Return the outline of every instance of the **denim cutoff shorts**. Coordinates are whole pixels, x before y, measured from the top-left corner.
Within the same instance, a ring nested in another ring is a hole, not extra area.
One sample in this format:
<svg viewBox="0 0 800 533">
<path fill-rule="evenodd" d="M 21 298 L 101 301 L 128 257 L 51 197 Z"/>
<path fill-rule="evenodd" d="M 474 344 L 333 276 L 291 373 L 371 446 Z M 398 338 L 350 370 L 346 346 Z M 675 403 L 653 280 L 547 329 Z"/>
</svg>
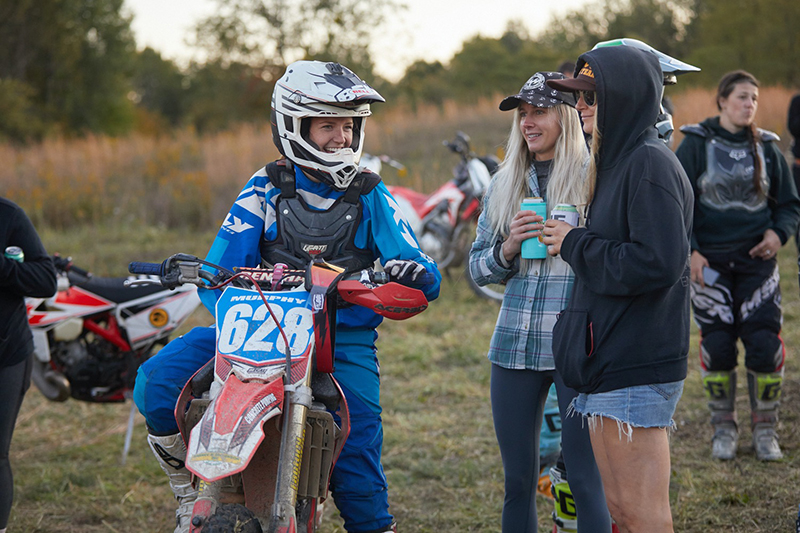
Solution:
<svg viewBox="0 0 800 533">
<path fill-rule="evenodd" d="M 629 387 L 601 393 L 579 393 L 570 406 L 570 411 L 574 411 L 587 418 L 591 427 L 602 421 L 602 417 L 617 421 L 621 436 L 624 432 L 629 441 L 632 435 L 632 427 L 649 428 L 664 428 L 675 429 L 676 425 L 672 418 L 684 387 L 684 380 L 672 382 Z"/>
</svg>

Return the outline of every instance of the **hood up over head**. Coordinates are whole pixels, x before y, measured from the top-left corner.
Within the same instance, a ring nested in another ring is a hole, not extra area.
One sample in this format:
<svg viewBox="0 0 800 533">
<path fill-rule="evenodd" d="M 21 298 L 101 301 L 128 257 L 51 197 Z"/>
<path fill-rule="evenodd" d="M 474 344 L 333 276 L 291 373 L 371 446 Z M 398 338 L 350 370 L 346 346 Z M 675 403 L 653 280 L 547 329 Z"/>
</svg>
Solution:
<svg viewBox="0 0 800 533">
<path fill-rule="evenodd" d="M 658 117 L 663 90 L 663 74 L 657 57 L 652 53 L 630 47 L 616 46 L 595 49 L 581 55 L 576 65 L 576 73 L 580 71 L 587 62 L 595 76 L 598 108 L 595 118 L 595 127 L 602 137 L 598 167 L 602 169 L 612 167 L 631 149 L 643 135 L 657 137 L 657 132 L 654 126 Z"/>
</svg>

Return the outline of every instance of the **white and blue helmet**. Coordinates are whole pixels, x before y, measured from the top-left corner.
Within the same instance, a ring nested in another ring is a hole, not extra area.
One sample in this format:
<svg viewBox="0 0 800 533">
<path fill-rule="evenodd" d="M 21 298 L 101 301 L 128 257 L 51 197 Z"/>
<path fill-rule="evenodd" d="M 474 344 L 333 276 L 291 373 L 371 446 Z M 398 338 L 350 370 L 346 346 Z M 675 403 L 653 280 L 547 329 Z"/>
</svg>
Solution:
<svg viewBox="0 0 800 533">
<path fill-rule="evenodd" d="M 384 98 L 349 69 L 337 63 L 304 60 L 291 63 L 275 85 L 272 98 L 271 117 L 273 140 L 280 153 L 299 166 L 309 175 L 326 183 L 339 190 L 346 189 L 357 173 L 364 142 L 364 125 L 366 117 L 371 115 L 370 106 L 371 102 L 385 102 Z M 308 138 L 310 119 L 314 117 L 353 117 L 353 141 L 351 147 L 332 153 L 325 152 Z"/>
</svg>

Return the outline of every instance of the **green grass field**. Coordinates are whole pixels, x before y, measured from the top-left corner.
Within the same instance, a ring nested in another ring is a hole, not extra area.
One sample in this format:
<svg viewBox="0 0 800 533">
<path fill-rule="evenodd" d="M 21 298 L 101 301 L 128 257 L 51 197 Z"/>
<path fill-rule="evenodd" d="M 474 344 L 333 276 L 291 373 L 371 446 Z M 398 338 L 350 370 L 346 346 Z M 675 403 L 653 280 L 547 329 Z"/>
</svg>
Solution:
<svg viewBox="0 0 800 533">
<path fill-rule="evenodd" d="M 390 481 L 390 502 L 403 532 L 498 532 L 503 490 L 501 463 L 492 425 L 489 397 L 489 364 L 485 357 L 498 306 L 473 296 L 459 272 L 453 272 L 443 285 L 441 296 L 424 314 L 404 322 L 385 322 L 380 331 L 379 347 L 382 366 L 385 434 L 384 465 Z M 11 449 L 16 491 L 9 532 L 171 532 L 174 504 L 166 480 L 146 445 L 143 419 L 138 414 L 127 463 L 120 464 L 130 404 L 94 405 L 71 400 L 64 403 L 47 402 L 35 388 L 26 395 Z M 745 378 L 741 375 L 738 404 L 742 434 L 738 459 L 724 463 L 710 460 L 710 428 L 699 376 L 696 350 L 697 336 L 693 336 L 690 372 L 675 418 L 679 428 L 672 438 L 672 474 L 671 499 L 676 532 L 776 532 L 792 530 L 800 500 L 798 463 L 800 378 L 795 348 L 800 345 L 800 310 L 793 242 L 780 255 L 785 317 L 783 337 L 787 346 L 787 368 L 779 431 L 786 459 L 769 465 L 756 460 L 750 443 Z M 108 275 L 124 275 L 124 265 L 131 259 L 157 261 L 176 251 L 203 254 L 213 235 L 180 233 L 151 229 L 120 235 L 110 228 L 92 228 L 63 234 L 42 232 L 47 249 L 74 256 L 77 265 Z M 539 497 L 540 532 L 550 531 L 552 503 Z M 322 533 L 342 532 L 341 522 L 331 508 Z M 208 323 L 209 315 L 201 309 L 192 318 L 194 324 Z M 180 242 L 180 250 L 170 247 Z"/>
</svg>

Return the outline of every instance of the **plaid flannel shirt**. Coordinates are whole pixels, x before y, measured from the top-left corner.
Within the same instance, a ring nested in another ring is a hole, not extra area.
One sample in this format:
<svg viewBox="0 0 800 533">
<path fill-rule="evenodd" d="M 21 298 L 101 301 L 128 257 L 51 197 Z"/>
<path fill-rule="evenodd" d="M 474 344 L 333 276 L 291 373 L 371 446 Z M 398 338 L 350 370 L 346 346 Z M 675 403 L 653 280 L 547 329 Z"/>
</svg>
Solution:
<svg viewBox="0 0 800 533">
<path fill-rule="evenodd" d="M 472 276 L 479 285 L 506 282 L 506 288 L 487 356 L 491 362 L 508 369 L 527 369 L 541 371 L 554 369 L 552 342 L 552 331 L 558 315 L 566 306 L 571 293 L 574 277 L 572 270 L 560 256 L 528 261 L 531 266 L 527 272 L 521 272 L 519 255 L 507 268 L 500 259 L 500 248 L 504 239 L 494 238 L 485 209 L 479 217 L 476 239 L 470 250 L 469 266 Z M 532 196 L 540 196 L 535 170 L 532 166 L 527 180 Z M 491 186 L 484 199 L 484 207 L 491 191 Z"/>
</svg>

